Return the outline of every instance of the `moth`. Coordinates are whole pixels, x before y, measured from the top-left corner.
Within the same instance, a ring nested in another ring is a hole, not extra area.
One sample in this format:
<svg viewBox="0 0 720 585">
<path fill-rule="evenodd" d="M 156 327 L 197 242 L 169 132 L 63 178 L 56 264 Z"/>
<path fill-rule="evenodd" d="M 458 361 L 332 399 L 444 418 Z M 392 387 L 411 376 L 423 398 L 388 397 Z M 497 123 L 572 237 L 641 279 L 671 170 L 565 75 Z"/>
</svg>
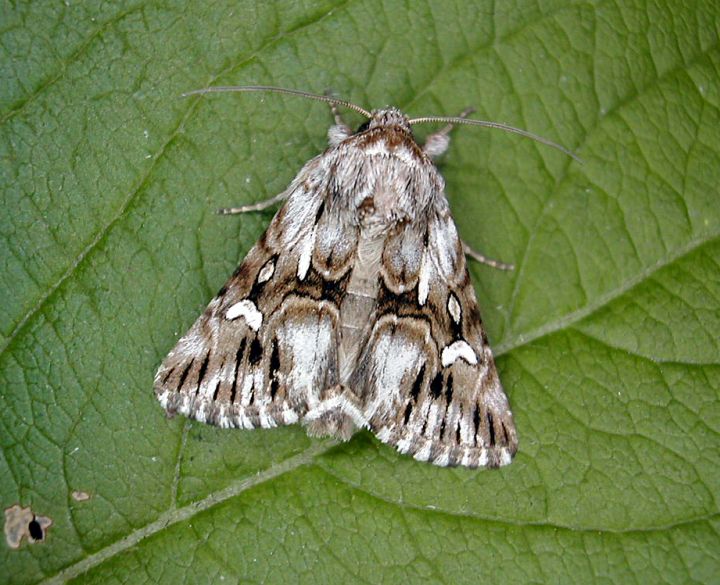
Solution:
<svg viewBox="0 0 720 585">
<path fill-rule="evenodd" d="M 266 91 L 296 95 L 330 103 L 336 124 L 328 130 L 329 148 L 306 164 L 284 192 L 260 204 L 220 210 L 226 213 L 244 213 L 284 202 L 263 235 L 201 315 L 163 361 L 155 377 L 154 390 L 167 414 L 179 413 L 210 424 L 247 429 L 301 423 L 311 436 L 333 436 L 346 441 L 358 428 L 369 428 L 379 440 L 416 459 L 441 466 L 496 467 L 510 463 L 518 447 L 516 428 L 483 327 L 466 263 L 466 254 L 498 268 L 511 268 L 472 251 L 460 241 L 444 192 L 444 182 L 432 160 L 447 150 L 451 125 L 461 123 L 497 127 L 527 136 L 568 152 L 560 146 L 522 130 L 500 124 L 461 117 L 411 119 L 393 106 L 371 111 L 330 96 L 264 86 L 209 87 L 190 94 L 224 91 Z M 419 146 L 412 134 L 413 124 L 444 121 L 447 125 Z M 354 132 L 341 120 L 338 105 L 361 113 L 367 120 Z"/>
</svg>

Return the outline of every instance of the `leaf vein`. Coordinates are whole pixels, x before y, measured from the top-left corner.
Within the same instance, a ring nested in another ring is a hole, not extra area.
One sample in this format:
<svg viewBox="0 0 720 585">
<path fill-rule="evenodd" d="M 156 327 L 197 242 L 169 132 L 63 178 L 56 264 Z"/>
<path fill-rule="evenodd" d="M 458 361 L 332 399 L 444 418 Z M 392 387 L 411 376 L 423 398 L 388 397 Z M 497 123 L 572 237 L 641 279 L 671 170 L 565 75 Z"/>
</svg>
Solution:
<svg viewBox="0 0 720 585">
<path fill-rule="evenodd" d="M 106 561 L 132 548 L 145 539 L 153 536 L 169 527 L 192 518 L 199 514 L 242 494 L 251 489 L 310 463 L 318 456 L 335 446 L 336 442 L 331 440 L 317 442 L 301 453 L 248 478 L 236 481 L 225 488 L 212 493 L 204 498 L 179 508 L 173 508 L 162 514 L 154 521 L 130 533 L 122 539 L 116 541 L 93 554 L 63 569 L 55 575 L 42 581 L 43 585 L 61 584 L 83 574 Z"/>
</svg>

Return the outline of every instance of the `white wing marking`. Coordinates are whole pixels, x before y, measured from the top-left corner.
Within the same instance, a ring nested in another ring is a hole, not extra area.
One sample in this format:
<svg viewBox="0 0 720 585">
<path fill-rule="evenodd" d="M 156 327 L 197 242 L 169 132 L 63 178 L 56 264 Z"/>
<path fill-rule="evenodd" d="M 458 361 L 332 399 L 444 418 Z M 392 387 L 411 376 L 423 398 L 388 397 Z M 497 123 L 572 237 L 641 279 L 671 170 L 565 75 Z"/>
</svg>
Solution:
<svg viewBox="0 0 720 585">
<path fill-rule="evenodd" d="M 231 306 L 226 313 L 226 318 L 229 320 L 233 320 L 239 317 L 243 317 L 251 329 L 257 332 L 261 327 L 263 319 L 263 315 L 257 308 L 254 302 L 246 299 Z"/>
<path fill-rule="evenodd" d="M 477 365 L 477 357 L 475 353 L 467 342 L 463 340 L 458 340 L 443 349 L 441 358 L 443 367 L 447 367 L 451 365 L 459 358 L 463 358 L 468 363 L 472 365 Z"/>
</svg>

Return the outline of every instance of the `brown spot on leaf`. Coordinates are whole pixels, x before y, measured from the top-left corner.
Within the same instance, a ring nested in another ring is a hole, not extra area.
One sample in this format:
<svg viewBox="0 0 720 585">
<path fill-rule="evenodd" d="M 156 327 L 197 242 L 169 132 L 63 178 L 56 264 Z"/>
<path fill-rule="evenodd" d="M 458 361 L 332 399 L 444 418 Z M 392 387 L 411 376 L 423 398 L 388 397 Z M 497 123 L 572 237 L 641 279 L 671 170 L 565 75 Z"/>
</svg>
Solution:
<svg viewBox="0 0 720 585">
<path fill-rule="evenodd" d="M 37 516 L 30 507 L 24 508 L 17 504 L 5 509 L 5 522 L 4 529 L 7 543 L 10 548 L 17 549 L 21 546 L 23 539 L 27 539 L 28 543 L 33 544 L 37 542 L 41 542 L 46 538 L 47 530 L 52 524 L 52 520 L 44 516 Z"/>
<path fill-rule="evenodd" d="M 76 490 L 71 494 L 74 500 L 80 502 L 86 501 L 90 499 L 91 497 L 89 493 L 82 491 Z"/>
</svg>

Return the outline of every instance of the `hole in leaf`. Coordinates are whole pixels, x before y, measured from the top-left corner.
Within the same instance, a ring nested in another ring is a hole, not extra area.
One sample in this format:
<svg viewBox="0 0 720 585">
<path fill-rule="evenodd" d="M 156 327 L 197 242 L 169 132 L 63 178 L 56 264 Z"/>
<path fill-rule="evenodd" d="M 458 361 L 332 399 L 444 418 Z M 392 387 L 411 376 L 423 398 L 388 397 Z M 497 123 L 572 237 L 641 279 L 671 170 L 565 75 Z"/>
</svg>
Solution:
<svg viewBox="0 0 720 585">
<path fill-rule="evenodd" d="M 28 525 L 28 531 L 31 538 L 36 541 L 41 541 L 44 537 L 44 533 L 39 523 L 34 516 Z"/>
</svg>

